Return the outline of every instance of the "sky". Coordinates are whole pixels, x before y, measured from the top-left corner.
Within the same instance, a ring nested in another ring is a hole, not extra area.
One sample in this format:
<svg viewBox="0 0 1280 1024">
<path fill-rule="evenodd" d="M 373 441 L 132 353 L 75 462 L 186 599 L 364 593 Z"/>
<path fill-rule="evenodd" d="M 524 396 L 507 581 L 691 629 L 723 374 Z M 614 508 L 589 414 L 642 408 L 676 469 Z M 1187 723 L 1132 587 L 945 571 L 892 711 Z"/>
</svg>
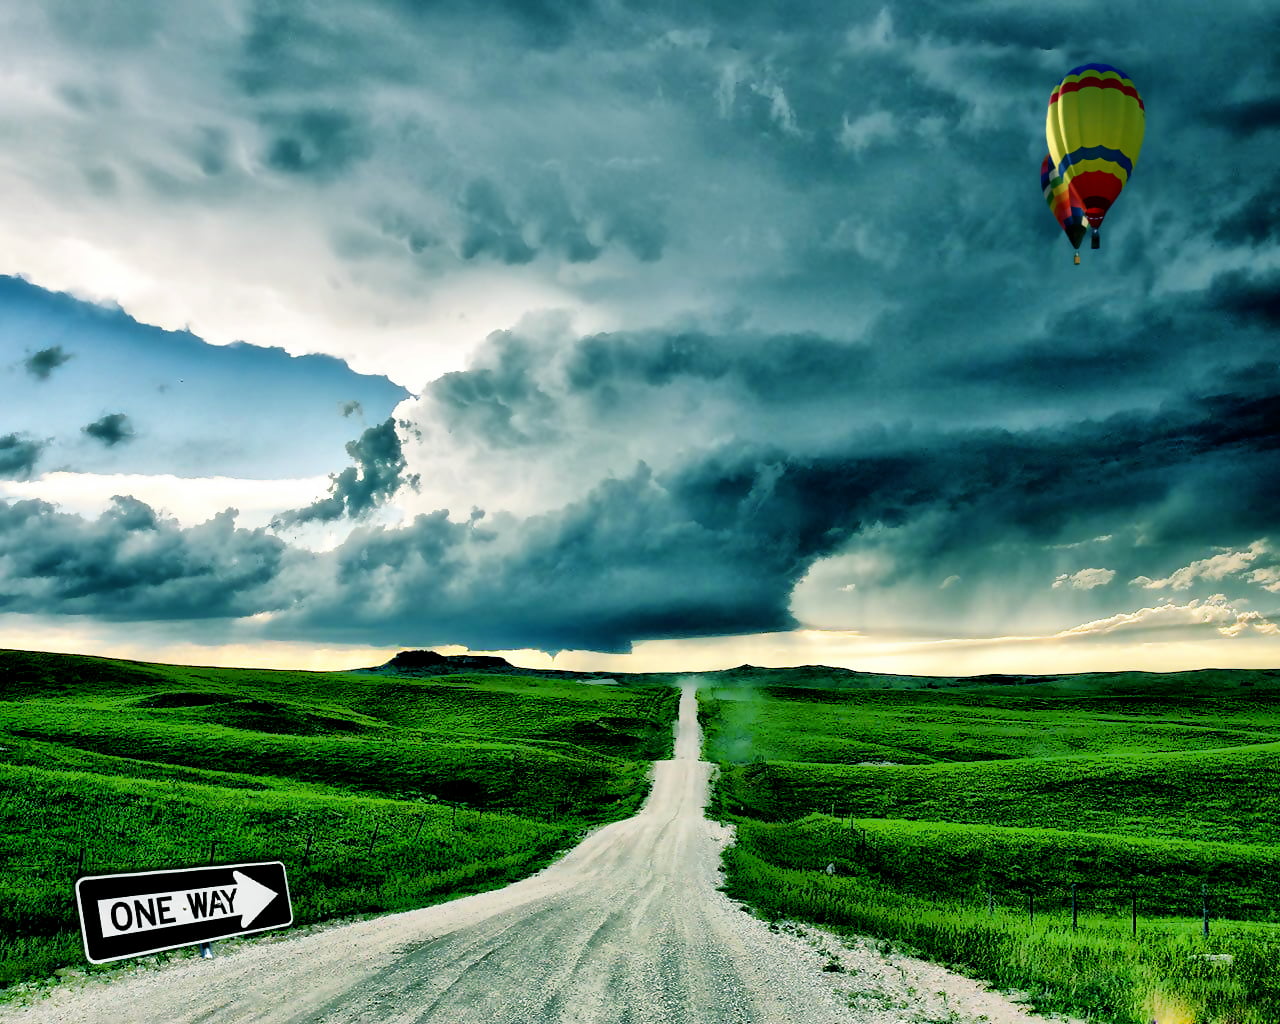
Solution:
<svg viewBox="0 0 1280 1024">
<path fill-rule="evenodd" d="M 208 664 L 333 668 L 378 664 L 402 647 L 499 652 L 521 665 L 624 672 L 816 663 L 924 674 L 1280 666 L 1280 62 L 1280 14 L 1263 0 L 1152 4 L 970 2 L 630 4 L 619 0 L 429 5 L 403 0 L 235 0 L 93 4 L 51 0 L 0 15 L 0 646 Z M 1079 267 L 1040 190 L 1047 97 L 1068 70 L 1093 61 L 1122 67 L 1145 99 L 1146 137 L 1134 174 Z"/>
</svg>

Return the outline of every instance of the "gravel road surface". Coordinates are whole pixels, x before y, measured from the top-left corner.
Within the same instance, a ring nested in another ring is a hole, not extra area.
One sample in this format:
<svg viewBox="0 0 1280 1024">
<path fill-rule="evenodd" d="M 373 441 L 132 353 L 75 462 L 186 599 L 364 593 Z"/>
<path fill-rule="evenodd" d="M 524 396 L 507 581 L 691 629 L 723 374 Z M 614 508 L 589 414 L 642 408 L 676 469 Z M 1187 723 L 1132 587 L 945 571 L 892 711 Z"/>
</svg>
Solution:
<svg viewBox="0 0 1280 1024">
<path fill-rule="evenodd" d="M 702 815 L 713 765 L 702 762 L 693 683 L 683 690 L 674 760 L 656 763 L 652 793 L 640 814 L 595 831 L 566 856 L 540 873 L 510 886 L 433 907 L 277 939 L 231 943 L 212 960 L 179 958 L 61 984 L 0 1009 L 0 1022 L 43 1024 L 567 1024 L 966 1024 L 1033 1024 L 1040 1020 L 994 992 L 935 966 L 884 954 L 869 940 L 846 946 L 817 928 L 768 926 L 719 893 L 719 854 L 731 833 Z"/>
</svg>

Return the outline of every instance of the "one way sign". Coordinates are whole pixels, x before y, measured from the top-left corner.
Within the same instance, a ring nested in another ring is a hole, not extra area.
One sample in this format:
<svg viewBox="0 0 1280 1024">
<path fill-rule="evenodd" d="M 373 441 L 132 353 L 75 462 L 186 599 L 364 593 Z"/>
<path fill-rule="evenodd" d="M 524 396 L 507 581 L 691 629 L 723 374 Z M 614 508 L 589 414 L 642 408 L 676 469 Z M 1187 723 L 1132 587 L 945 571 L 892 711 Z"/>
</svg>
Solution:
<svg viewBox="0 0 1280 1024">
<path fill-rule="evenodd" d="M 279 861 L 82 877 L 76 883 L 77 904 L 86 956 L 91 963 L 102 963 L 245 934 L 286 927 L 293 921 L 284 865 Z"/>
</svg>

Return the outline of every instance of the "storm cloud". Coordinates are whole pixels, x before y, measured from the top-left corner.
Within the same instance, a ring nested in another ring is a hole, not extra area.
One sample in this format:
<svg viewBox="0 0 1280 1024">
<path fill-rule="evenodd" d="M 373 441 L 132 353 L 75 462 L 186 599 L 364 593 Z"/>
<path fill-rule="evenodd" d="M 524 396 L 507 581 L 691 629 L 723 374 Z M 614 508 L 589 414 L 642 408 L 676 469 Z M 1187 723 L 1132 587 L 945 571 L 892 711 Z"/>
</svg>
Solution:
<svg viewBox="0 0 1280 1024">
<path fill-rule="evenodd" d="M 1081 565 L 1064 574 L 1074 544 L 1097 536 L 1118 517 L 1142 524 L 1142 550 L 1127 535 L 1109 548 L 1123 571 L 1136 576 L 1138 566 L 1178 565 L 1200 547 L 1202 530 L 1187 534 L 1188 509 L 1214 523 L 1215 543 L 1247 545 L 1270 528 L 1280 468 L 1274 377 L 1261 372 L 1252 389 L 1186 395 L 1164 410 L 1121 414 L 1050 429 L 868 429 L 845 435 L 836 451 L 802 457 L 770 444 L 731 442 L 683 459 L 661 474 L 642 464 L 629 474 L 599 483 L 577 502 L 523 519 L 503 514 L 454 523 L 443 510 L 417 516 L 408 527 L 359 530 L 335 552 L 310 600 L 277 620 L 278 627 L 379 637 L 389 643 L 462 643 L 489 648 L 520 645 L 625 651 L 636 639 L 777 630 L 797 625 L 792 592 L 816 563 L 868 544 L 886 556 L 885 566 L 860 578 L 872 601 L 899 588 L 912 591 L 914 622 L 942 620 L 967 606 L 986 588 L 1011 583 L 1008 565 L 981 561 L 1016 551 L 1020 572 L 1038 573 L 1045 591 L 1056 575 L 1071 581 L 1068 609 L 1080 610 L 1117 572 Z M 1219 573 L 1205 582 L 1235 594 L 1260 593 L 1269 577 Z M 1026 600 L 1019 586 L 1007 586 L 1009 603 Z M 960 580 L 943 587 L 953 567 Z M 917 597 L 928 585 L 931 605 Z"/>
<path fill-rule="evenodd" d="M 172 365 L 147 377 L 146 405 L 125 376 L 107 381 L 85 325 L 111 316 L 52 310 L 38 328 L 12 315 L 11 336 L 48 345 L 32 394 L 75 380 L 100 389 L 55 431 L 32 399 L 0 440 L 0 472 L 22 477 L 86 448 L 44 452 L 33 438 L 90 436 L 102 464 L 149 455 L 148 471 L 299 475 L 304 451 L 315 475 L 262 534 L 223 518 L 185 527 L 123 496 L 96 518 L 38 503 L 3 506 L 26 546 L 0 565 L 11 606 L 66 613 L 179 616 L 207 586 L 207 607 L 261 636 L 368 643 L 625 651 L 638 640 L 817 628 L 941 639 L 1022 635 L 1088 644 L 1113 636 L 1270 638 L 1280 597 L 1277 230 L 1275 18 L 1252 3 L 1174 4 L 1163 18 L 1087 0 L 1069 10 L 974 3 L 733 5 L 274 3 L 234 0 L 206 18 L 172 7 L 124 5 L 117 18 L 73 18 L 65 5 L 31 9 L 14 21 L 18 95 L 1 182 L 15 215 L 0 230 L 8 271 L 50 289 L 118 302 L 131 322 L 187 329 L 147 348 L 208 341 L 255 345 L 242 390 L 227 373 L 205 387 L 206 410 L 234 391 L 217 426 L 162 449 L 194 377 Z M 1146 141 L 1132 180 L 1078 267 L 1038 188 L 1046 98 L 1067 69 L 1097 59 L 1124 67 L 1146 99 Z M 321 397 L 328 448 L 275 404 L 310 393 L 294 385 L 303 353 L 324 353 L 341 371 Z M 360 390 L 348 367 L 404 385 Z M 353 440 L 345 419 L 368 410 L 375 425 Z"/>
<path fill-rule="evenodd" d="M 1277 563 L 1266 540 L 1280 476 L 1275 366 L 1232 381 L 1236 388 L 1190 393 L 1159 409 L 1047 428 L 859 429 L 845 434 L 833 450 L 804 456 L 766 442 L 729 441 L 687 454 L 659 473 L 642 463 L 555 510 L 524 516 L 475 510 L 459 522 L 444 509 L 416 515 L 404 526 L 359 527 L 332 552 L 288 554 L 282 540 L 235 528 L 232 512 L 185 531 L 134 499 L 121 498 L 96 522 L 55 512 L 40 502 L 8 507 L 8 604 L 21 600 L 51 611 L 181 617 L 199 605 L 208 616 L 272 612 L 269 635 L 371 639 L 375 642 L 622 651 L 639 639 L 777 630 L 798 624 L 792 595 L 816 566 L 863 548 L 878 551 L 879 565 L 861 562 L 849 597 L 932 590 L 932 606 L 913 598 L 916 615 L 926 621 L 971 603 L 976 589 L 1002 582 L 1011 600 L 1023 600 L 1005 565 L 980 564 L 994 553 L 1015 550 L 1021 571 L 1036 570 L 1046 593 L 1070 592 L 1077 603 L 1104 591 L 1117 571 L 1138 586 L 1160 586 L 1160 571 L 1193 601 L 1197 580 L 1217 593 L 1269 593 Z M 334 479 L 332 516 L 358 513 L 394 492 L 402 470 L 392 423 L 384 423 L 351 445 L 361 470 Z M 1065 574 L 1072 546 L 1118 520 L 1141 523 L 1144 545 L 1114 544 L 1106 571 L 1084 564 Z M 1213 542 L 1247 551 L 1231 560 L 1196 561 L 1206 520 L 1214 523 Z M 331 511 L 317 503 L 293 520 L 324 519 Z M 1073 582 L 1068 588 L 1047 587 L 1056 576 Z M 1195 621 L 1221 628 L 1217 614 Z"/>
<path fill-rule="evenodd" d="M 115 621 L 219 618 L 254 614 L 277 603 L 265 590 L 279 571 L 286 546 L 262 530 L 249 531 L 235 527 L 235 509 L 229 509 L 201 525 L 185 529 L 137 499 L 117 495 L 110 508 L 95 520 L 63 513 L 40 501 L 0 503 L 0 606 L 7 611 L 46 611 L 62 614 L 89 614 Z"/>
</svg>

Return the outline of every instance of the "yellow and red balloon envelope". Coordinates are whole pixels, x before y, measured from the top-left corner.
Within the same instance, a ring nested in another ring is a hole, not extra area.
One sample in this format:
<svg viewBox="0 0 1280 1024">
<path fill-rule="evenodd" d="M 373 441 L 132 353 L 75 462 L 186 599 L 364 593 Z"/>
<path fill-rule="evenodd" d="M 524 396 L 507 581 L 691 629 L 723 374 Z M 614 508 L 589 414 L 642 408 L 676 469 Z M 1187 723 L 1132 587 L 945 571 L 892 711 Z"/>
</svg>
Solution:
<svg viewBox="0 0 1280 1024">
<path fill-rule="evenodd" d="M 1145 127 L 1145 106 L 1131 79 L 1122 71 L 1108 64 L 1092 63 L 1071 69 L 1051 94 L 1046 117 L 1046 135 L 1049 151 L 1048 166 L 1042 169 L 1042 181 L 1048 171 L 1048 183 L 1059 177 L 1065 187 L 1069 205 L 1080 205 L 1093 232 L 1093 248 L 1099 245 L 1098 228 L 1133 172 L 1142 146 Z"/>
</svg>

